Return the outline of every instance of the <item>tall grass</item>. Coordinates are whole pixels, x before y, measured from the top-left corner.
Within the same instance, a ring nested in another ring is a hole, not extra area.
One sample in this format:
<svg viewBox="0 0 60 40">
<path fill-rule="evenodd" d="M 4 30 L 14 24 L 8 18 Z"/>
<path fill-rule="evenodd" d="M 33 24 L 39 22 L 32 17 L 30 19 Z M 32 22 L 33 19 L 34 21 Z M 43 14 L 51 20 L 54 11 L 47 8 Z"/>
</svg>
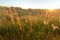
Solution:
<svg viewBox="0 0 60 40">
<path fill-rule="evenodd" d="M 0 27 L 0 40 L 60 40 L 60 24 L 58 20 L 56 20 L 50 21 L 48 18 L 48 21 L 45 17 L 46 20 L 45 20 L 42 18 L 40 18 L 40 20 L 38 15 L 34 16 L 32 16 L 31 12 L 29 15 L 19 16 L 17 12 L 13 6 L 12 8 L 8 8 L 9 10 L 4 9 L 6 8 L 2 9 L 5 11 L 3 11 L 4 17 L 2 17 L 0 24 L 1 24 Z M 56 27 L 57 25 L 58 29 L 54 29 L 53 31 L 53 26 Z M 7 16 L 8 18 L 8 15 L 11 20 L 10 21 L 5 17 Z M 37 16 L 38 16 L 38 17 L 37 18 Z M 15 18 L 15 19 L 14 20 L 14 18 Z M 41 21 L 41 19 L 42 19 L 42 20 Z M 52 24 L 53 24 L 53 25 L 52 26 Z"/>
</svg>

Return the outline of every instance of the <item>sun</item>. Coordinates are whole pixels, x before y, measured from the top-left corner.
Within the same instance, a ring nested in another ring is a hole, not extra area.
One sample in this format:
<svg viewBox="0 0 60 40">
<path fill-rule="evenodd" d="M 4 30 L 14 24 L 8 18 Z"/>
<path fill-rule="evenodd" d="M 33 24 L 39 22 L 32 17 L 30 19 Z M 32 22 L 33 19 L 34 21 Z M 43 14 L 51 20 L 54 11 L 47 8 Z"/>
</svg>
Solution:
<svg viewBox="0 0 60 40">
<path fill-rule="evenodd" d="M 56 9 L 53 8 L 51 8 L 47 10 L 51 11 L 54 11 Z"/>
<path fill-rule="evenodd" d="M 55 9 L 53 8 L 49 8 L 45 11 L 48 12 L 54 12 Z"/>
<path fill-rule="evenodd" d="M 50 13 L 55 11 L 55 9 L 52 9 L 50 8 L 45 11 L 49 12 L 50 12 Z"/>
</svg>

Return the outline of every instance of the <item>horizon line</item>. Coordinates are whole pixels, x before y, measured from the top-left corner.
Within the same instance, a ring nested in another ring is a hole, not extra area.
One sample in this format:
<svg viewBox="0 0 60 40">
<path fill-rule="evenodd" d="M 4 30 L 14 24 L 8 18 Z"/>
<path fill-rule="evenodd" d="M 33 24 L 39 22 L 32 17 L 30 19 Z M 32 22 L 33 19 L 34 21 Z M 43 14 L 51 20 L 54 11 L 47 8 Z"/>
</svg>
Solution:
<svg viewBox="0 0 60 40">
<path fill-rule="evenodd" d="M 40 8 L 36 7 L 36 8 L 27 7 L 15 6 L 11 6 L 7 5 L 9 6 L 0 5 L 2 7 L 18 7 L 24 9 L 60 9 L 60 8 Z"/>
</svg>

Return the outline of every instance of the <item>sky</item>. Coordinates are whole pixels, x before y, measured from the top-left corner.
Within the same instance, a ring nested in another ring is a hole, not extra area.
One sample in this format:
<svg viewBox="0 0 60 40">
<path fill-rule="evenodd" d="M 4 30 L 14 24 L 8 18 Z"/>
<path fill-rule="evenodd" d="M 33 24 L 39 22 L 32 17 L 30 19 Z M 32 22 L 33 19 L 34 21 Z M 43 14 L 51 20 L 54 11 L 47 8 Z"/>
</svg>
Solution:
<svg viewBox="0 0 60 40">
<path fill-rule="evenodd" d="M 36 8 L 39 9 L 37 8 L 44 9 L 55 9 L 60 8 L 60 0 L 0 0 L 0 6 L 12 6 L 25 8 Z"/>
</svg>

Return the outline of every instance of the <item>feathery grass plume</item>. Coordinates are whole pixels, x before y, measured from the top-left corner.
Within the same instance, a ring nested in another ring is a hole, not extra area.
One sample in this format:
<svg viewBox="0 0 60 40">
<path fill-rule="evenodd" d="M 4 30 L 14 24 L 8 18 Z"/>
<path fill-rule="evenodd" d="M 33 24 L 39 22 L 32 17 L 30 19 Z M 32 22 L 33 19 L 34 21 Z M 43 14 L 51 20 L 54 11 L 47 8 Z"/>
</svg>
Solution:
<svg viewBox="0 0 60 40">
<path fill-rule="evenodd" d="M 43 23 L 46 25 L 46 21 L 44 19 Z"/>
<path fill-rule="evenodd" d="M 2 13 L 2 24 L 4 25 L 7 20 L 6 19 L 7 12 L 8 12 L 4 6 Z"/>
<path fill-rule="evenodd" d="M 25 15 L 24 17 L 26 24 L 28 21 L 28 15 Z"/>
<path fill-rule="evenodd" d="M 31 17 L 29 18 L 30 24 L 30 34 L 32 31 L 32 20 L 31 11 L 29 16 Z"/>
<path fill-rule="evenodd" d="M 48 15 L 48 10 L 46 8 L 45 12 L 46 20 L 43 21 L 43 22 L 46 26 L 49 22 Z"/>
<path fill-rule="evenodd" d="M 56 29 L 59 29 L 59 27 L 53 24 L 51 25 L 53 29 L 54 32 Z"/>
<path fill-rule="evenodd" d="M 4 7 L 3 12 L 4 10 L 4 15 L 6 15 L 10 17 L 13 24 L 14 24 L 14 18 L 13 20 L 14 17 L 12 13 L 11 7 L 10 9 L 9 7 L 9 13 L 8 10 L 7 11 Z"/>
<path fill-rule="evenodd" d="M 49 20 L 44 20 L 43 22 L 46 26 L 49 22 Z"/>
<path fill-rule="evenodd" d="M 13 15 L 17 16 L 15 17 L 19 26 L 20 26 L 21 31 L 22 29 L 22 25 L 21 20 L 21 16 L 19 16 L 14 7 L 12 8 L 14 12 L 13 11 L 14 14 Z"/>
<path fill-rule="evenodd" d="M 9 13 L 10 12 L 8 15 L 9 15 L 13 24 L 14 24 L 14 16 L 12 11 L 10 7 L 9 9 Z"/>
<path fill-rule="evenodd" d="M 49 13 L 47 9 L 46 8 L 45 13 L 46 18 L 47 18 Z"/>
</svg>

